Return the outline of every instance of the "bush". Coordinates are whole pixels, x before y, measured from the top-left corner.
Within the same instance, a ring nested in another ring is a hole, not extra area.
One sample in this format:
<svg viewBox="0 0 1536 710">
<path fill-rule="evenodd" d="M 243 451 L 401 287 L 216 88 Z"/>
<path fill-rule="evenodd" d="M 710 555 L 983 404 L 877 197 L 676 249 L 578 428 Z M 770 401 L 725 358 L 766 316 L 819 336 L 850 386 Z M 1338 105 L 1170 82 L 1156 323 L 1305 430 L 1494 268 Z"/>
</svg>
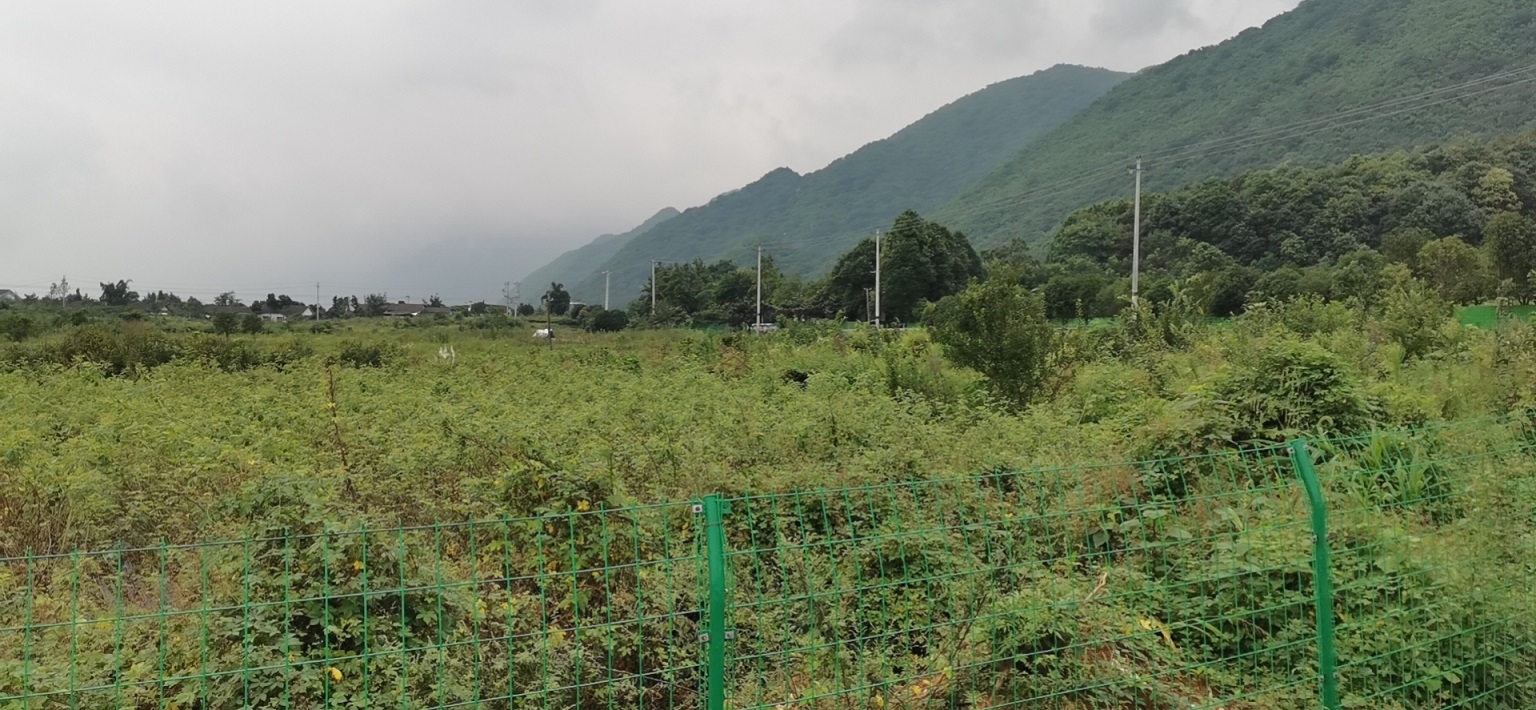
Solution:
<svg viewBox="0 0 1536 710">
<path fill-rule="evenodd" d="M 35 321 L 28 317 L 20 315 L 7 315 L 0 318 L 0 336 L 13 342 L 20 342 L 34 336 L 38 331 L 38 327 Z"/>
<path fill-rule="evenodd" d="M 961 293 L 943 299 L 929 309 L 927 320 L 931 323 L 934 340 L 945 346 L 946 355 L 956 363 L 976 370 L 982 374 L 997 395 L 1018 406 L 1023 406 L 1033 398 L 1047 374 L 1047 364 L 1056 346 L 1056 333 L 1046 318 L 1044 305 L 1040 297 L 1027 293 L 1019 285 L 997 281 L 974 283 Z"/>
<path fill-rule="evenodd" d="M 337 356 L 337 360 L 344 365 L 357 368 L 370 367 L 384 367 L 398 359 L 403 354 L 400 347 L 385 343 L 367 343 L 356 341 L 344 341 Z"/>
<path fill-rule="evenodd" d="M 1393 274 L 1394 283 L 1387 289 L 1383 297 L 1379 325 L 1386 334 L 1403 348 L 1404 357 L 1409 359 L 1423 356 L 1443 343 L 1442 330 L 1454 314 L 1454 307 L 1416 280 L 1399 271 Z"/>
<path fill-rule="evenodd" d="M 183 349 L 181 343 L 143 325 L 114 328 L 103 325 L 91 325 L 71 329 L 51 348 L 49 359 L 61 365 L 71 365 L 78 362 L 88 362 L 100 365 L 108 375 L 135 375 L 141 370 L 168 363 L 182 355 Z"/>
<path fill-rule="evenodd" d="M 1369 422 L 1367 402 L 1355 380 L 1346 370 L 1342 360 L 1315 343 L 1285 340 L 1269 347 L 1253 362 L 1235 369 L 1213 387 L 1214 402 L 1226 415 L 1231 440 L 1240 443 L 1256 440 L 1283 441 L 1303 433 L 1348 433 L 1362 430 Z"/>
<path fill-rule="evenodd" d="M 586 328 L 591 332 L 618 332 L 629 326 L 629 318 L 627 313 L 621 310 L 607 310 L 596 308 L 589 311 Z"/>
</svg>

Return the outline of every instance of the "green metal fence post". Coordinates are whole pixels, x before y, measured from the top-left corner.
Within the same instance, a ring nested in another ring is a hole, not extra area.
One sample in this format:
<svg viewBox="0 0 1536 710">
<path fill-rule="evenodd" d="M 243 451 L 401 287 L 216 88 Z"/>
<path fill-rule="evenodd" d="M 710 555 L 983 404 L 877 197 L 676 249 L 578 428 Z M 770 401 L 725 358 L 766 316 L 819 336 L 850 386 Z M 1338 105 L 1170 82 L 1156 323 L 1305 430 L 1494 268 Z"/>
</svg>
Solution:
<svg viewBox="0 0 1536 710">
<path fill-rule="evenodd" d="M 1337 710 L 1341 707 L 1335 643 L 1333 590 L 1326 504 L 1306 440 L 1300 439 L 1289 442 L 1290 454 L 1294 468 L 1305 488 L 1310 504 L 1310 515 L 1313 532 L 1314 552 L 1313 556 L 1316 621 L 1322 703 L 1327 710 Z"/>
<path fill-rule="evenodd" d="M 704 498 L 702 511 L 705 517 L 709 588 L 708 632 L 708 699 L 707 710 L 725 710 L 725 658 L 726 624 L 725 543 L 723 525 L 723 516 L 730 507 L 715 494 Z"/>
</svg>

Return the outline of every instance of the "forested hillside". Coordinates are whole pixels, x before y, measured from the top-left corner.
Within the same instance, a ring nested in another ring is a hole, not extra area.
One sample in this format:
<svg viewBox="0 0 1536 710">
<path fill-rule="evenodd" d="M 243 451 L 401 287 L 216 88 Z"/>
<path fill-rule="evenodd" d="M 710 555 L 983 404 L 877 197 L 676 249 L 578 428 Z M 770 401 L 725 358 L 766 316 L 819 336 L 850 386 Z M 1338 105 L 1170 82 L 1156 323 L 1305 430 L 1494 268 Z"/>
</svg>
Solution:
<svg viewBox="0 0 1536 710">
<path fill-rule="evenodd" d="M 967 193 L 933 214 L 935 219 L 965 232 L 981 247 L 1021 238 L 1037 244 L 1072 210 L 1104 197 L 1131 193 L 1131 181 L 1125 170 L 1139 154 L 1147 157 L 1147 185 L 1161 190 L 1254 167 L 1324 163 L 1357 153 L 1413 147 L 1468 134 L 1510 133 L 1536 122 L 1536 69 L 1528 66 L 1536 55 L 1536 6 L 1526 0 L 1307 0 L 1298 9 L 1215 47 L 1195 51 L 1129 79 L 1059 129 L 1029 145 Z"/>
<path fill-rule="evenodd" d="M 523 281 L 533 289 L 540 290 L 547 288 L 550 283 L 572 284 L 594 272 L 608 259 L 632 239 L 679 214 L 675 208 L 668 207 L 661 210 L 640 225 L 629 231 L 621 234 L 605 234 L 578 248 L 564 253 L 551 262 L 524 277 Z M 578 291 L 572 294 L 575 299 L 591 303 L 601 303 L 602 284 L 599 279 L 596 291 L 591 293 Z"/>
<path fill-rule="evenodd" d="M 778 265 L 790 274 L 815 274 L 825 271 L 837 255 L 905 210 L 929 211 L 950 201 L 1035 138 L 1055 128 L 1127 76 L 1113 71 L 1073 66 L 1059 66 L 1028 76 L 1000 82 L 945 106 L 888 138 L 868 145 L 818 171 L 803 175 L 782 167 L 751 184 L 692 209 L 634 239 L 582 280 L 567 284 L 578 298 L 602 291 L 601 270 L 611 269 L 614 293 L 632 297 L 648 278 L 651 259 L 673 262 L 730 259 L 743 264 L 759 242 L 773 243 Z"/>
</svg>

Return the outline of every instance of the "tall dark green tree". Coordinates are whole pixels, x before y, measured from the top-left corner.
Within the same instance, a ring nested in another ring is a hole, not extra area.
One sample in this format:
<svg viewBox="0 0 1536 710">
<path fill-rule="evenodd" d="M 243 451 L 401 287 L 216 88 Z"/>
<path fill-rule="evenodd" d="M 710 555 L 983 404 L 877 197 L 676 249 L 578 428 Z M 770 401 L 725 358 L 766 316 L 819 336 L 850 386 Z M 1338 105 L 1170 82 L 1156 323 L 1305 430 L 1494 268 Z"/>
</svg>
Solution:
<svg viewBox="0 0 1536 710">
<path fill-rule="evenodd" d="M 897 217 L 889 233 L 881 238 L 881 317 L 888 322 L 914 322 L 927 304 L 963 290 L 971 279 L 983 274 L 981 259 L 964 235 L 921 217 L 916 212 L 909 210 Z M 872 237 L 861 242 L 837 261 L 827 279 L 827 292 L 844 316 L 859 318 L 865 310 L 865 289 L 875 286 L 875 243 Z"/>
<path fill-rule="evenodd" d="M 570 307 L 571 296 L 561 283 L 552 282 L 550 289 L 544 294 L 544 303 L 550 314 L 560 316 L 566 315 Z"/>
<path fill-rule="evenodd" d="M 113 306 L 127 306 L 139 301 L 139 294 L 129 288 L 130 280 L 120 280 L 114 283 L 101 283 L 101 301 L 104 305 Z"/>
</svg>

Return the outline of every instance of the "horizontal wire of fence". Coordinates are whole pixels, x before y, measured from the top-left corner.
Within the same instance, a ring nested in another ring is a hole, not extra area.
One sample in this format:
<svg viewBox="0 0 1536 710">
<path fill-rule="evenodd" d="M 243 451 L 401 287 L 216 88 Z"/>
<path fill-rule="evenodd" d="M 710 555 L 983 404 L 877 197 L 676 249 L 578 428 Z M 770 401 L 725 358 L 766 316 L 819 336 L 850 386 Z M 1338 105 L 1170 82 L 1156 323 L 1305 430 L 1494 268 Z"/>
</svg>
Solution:
<svg viewBox="0 0 1536 710">
<path fill-rule="evenodd" d="M 533 517 L 374 530 L 301 525 L 227 542 L 0 559 L 0 708 L 630 708 L 1113 708 L 1536 707 L 1536 429 L 1515 419 L 1263 445 L 1188 457 L 735 497 L 711 496 L 695 503 L 576 511 Z"/>
</svg>

